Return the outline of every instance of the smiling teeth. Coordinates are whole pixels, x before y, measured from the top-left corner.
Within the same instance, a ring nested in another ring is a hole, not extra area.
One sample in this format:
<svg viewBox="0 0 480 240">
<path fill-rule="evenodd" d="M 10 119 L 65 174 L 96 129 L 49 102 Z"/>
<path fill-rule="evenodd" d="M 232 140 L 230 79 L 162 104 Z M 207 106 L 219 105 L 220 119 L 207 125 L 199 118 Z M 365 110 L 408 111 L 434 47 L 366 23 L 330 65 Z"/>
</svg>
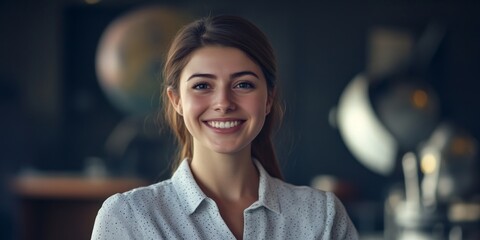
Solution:
<svg viewBox="0 0 480 240">
<path fill-rule="evenodd" d="M 227 122 L 219 121 L 208 121 L 208 125 L 212 126 L 211 127 L 223 129 L 227 128 L 231 128 L 239 125 L 240 123 L 240 121 L 225 121 Z"/>
</svg>

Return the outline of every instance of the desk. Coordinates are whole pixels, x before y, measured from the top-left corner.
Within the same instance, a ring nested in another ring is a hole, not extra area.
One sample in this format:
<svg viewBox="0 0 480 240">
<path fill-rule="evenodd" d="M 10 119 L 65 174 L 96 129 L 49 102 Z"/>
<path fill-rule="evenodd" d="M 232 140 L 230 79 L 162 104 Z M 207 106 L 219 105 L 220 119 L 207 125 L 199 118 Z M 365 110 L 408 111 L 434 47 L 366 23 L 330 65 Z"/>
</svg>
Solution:
<svg viewBox="0 0 480 240">
<path fill-rule="evenodd" d="M 147 185 L 148 183 L 142 179 L 130 178 L 88 178 L 80 176 L 21 176 L 12 181 L 13 190 L 19 201 L 19 218 L 20 222 L 19 231 L 20 238 L 25 240 L 36 239 L 40 240 L 45 239 L 51 240 L 60 239 L 65 239 L 80 240 L 90 239 L 95 217 L 104 200 L 108 197 L 116 193 L 127 191 L 134 188 Z"/>
</svg>

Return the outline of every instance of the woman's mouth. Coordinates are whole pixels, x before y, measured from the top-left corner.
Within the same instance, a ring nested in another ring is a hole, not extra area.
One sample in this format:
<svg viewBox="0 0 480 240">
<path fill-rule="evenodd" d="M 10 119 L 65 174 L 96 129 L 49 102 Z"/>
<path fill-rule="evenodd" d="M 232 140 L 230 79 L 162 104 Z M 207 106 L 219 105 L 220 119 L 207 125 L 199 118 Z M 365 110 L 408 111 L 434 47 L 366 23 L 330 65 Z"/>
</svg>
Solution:
<svg viewBox="0 0 480 240">
<path fill-rule="evenodd" d="M 233 120 L 235 121 L 206 121 L 206 122 L 210 127 L 220 129 L 226 129 L 233 128 L 241 124 L 244 121 L 237 120 Z"/>
</svg>

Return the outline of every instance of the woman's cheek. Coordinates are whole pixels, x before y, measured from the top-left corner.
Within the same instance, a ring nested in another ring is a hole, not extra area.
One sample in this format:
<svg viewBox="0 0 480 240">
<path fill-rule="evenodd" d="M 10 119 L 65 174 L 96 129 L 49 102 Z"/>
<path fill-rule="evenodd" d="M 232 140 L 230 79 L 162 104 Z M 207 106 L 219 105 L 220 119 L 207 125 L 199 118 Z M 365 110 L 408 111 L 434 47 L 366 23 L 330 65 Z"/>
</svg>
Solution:
<svg viewBox="0 0 480 240">
<path fill-rule="evenodd" d="M 205 97 L 197 96 L 189 96 L 184 98 L 184 111 L 189 114 L 194 115 L 197 117 L 208 108 L 208 102 L 206 98 Z"/>
<path fill-rule="evenodd" d="M 251 100 L 247 105 L 255 108 L 255 110 L 254 110 L 258 116 L 260 116 L 265 115 L 266 117 L 267 108 L 266 106 L 267 102 L 266 98 L 262 96 L 259 96 L 255 98 L 251 98 Z"/>
</svg>

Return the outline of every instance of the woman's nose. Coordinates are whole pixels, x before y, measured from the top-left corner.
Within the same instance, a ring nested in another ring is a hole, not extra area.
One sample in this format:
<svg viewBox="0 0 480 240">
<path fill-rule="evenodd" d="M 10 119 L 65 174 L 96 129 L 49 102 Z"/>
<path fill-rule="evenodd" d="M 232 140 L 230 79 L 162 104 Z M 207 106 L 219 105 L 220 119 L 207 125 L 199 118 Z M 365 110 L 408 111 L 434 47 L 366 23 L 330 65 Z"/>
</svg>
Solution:
<svg viewBox="0 0 480 240">
<path fill-rule="evenodd" d="M 219 111 L 220 112 L 225 113 L 233 111 L 236 107 L 233 99 L 232 92 L 228 89 L 217 90 L 219 91 L 216 94 L 216 100 L 214 106 L 215 111 Z"/>
</svg>

